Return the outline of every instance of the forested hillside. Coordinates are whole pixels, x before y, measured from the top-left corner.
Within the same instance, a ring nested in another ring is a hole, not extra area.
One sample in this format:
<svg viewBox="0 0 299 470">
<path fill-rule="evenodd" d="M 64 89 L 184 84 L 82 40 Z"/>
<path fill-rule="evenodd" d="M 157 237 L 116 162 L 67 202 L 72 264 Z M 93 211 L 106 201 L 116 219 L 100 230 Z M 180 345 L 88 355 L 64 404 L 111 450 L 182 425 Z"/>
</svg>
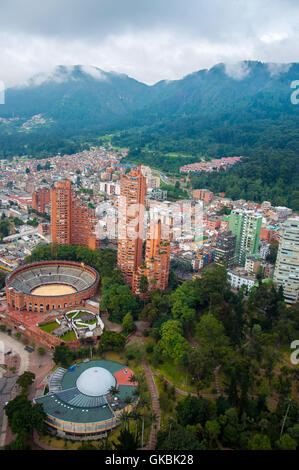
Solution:
<svg viewBox="0 0 299 470">
<path fill-rule="evenodd" d="M 217 192 L 225 192 L 229 197 L 250 199 L 258 201 L 267 199 L 276 205 L 287 205 L 298 210 L 298 175 L 299 105 L 291 103 L 292 83 L 299 77 L 299 64 L 275 65 L 258 62 L 242 62 L 234 73 L 222 63 L 209 69 L 193 73 L 179 80 L 159 82 L 151 87 L 122 74 L 108 73 L 96 68 L 77 66 L 72 68 L 58 67 L 51 76 L 43 80 L 35 78 L 25 86 L 7 90 L 5 104 L 0 107 L 0 158 L 9 158 L 14 155 L 30 155 L 38 158 L 50 156 L 58 152 L 70 154 L 92 145 L 100 143 L 99 137 L 107 133 L 112 134 L 112 144 L 132 149 L 129 156 L 131 161 L 143 162 L 167 171 L 178 172 L 181 165 L 205 158 L 240 155 L 248 156 L 246 162 L 233 168 L 225 173 L 196 176 L 192 178 L 192 187 L 206 187 Z M 42 123 L 30 123 L 33 116 L 41 114 Z M 181 156 L 167 157 L 168 152 Z"/>
</svg>

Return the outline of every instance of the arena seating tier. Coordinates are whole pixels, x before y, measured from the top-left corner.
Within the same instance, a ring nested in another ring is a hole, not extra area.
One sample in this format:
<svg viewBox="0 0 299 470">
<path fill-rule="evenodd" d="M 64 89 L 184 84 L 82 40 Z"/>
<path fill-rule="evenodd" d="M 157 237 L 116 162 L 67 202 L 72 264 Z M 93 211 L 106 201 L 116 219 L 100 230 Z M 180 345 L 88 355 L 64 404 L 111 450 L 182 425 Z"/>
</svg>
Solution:
<svg viewBox="0 0 299 470">
<path fill-rule="evenodd" d="M 92 285 L 95 279 L 92 273 L 83 270 L 75 266 L 50 266 L 47 265 L 39 267 L 33 267 L 27 271 L 23 271 L 17 274 L 11 279 L 10 284 L 14 289 L 28 294 L 37 287 L 44 285 L 59 284 L 63 284 L 71 286 L 78 291 L 85 289 Z"/>
</svg>

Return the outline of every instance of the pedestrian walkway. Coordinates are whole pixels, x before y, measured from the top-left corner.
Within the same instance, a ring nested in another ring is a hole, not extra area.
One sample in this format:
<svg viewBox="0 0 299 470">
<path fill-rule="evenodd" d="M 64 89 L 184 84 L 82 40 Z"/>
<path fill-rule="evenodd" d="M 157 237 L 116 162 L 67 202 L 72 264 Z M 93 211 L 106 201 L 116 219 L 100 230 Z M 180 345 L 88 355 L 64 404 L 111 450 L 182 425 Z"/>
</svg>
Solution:
<svg viewBox="0 0 299 470">
<path fill-rule="evenodd" d="M 154 379 L 152 370 L 148 364 L 144 359 L 142 363 L 146 378 L 148 383 L 152 401 L 152 409 L 155 414 L 157 418 L 156 422 L 153 422 L 152 425 L 148 444 L 144 448 L 144 450 L 155 450 L 157 442 L 157 434 L 160 428 L 160 409 L 159 396 Z"/>
<path fill-rule="evenodd" d="M 215 375 L 215 384 L 218 396 L 219 395 L 223 394 L 222 393 L 221 385 L 220 384 L 219 373 L 221 366 L 222 365 L 218 365 L 215 369 L 214 373 Z"/>
</svg>

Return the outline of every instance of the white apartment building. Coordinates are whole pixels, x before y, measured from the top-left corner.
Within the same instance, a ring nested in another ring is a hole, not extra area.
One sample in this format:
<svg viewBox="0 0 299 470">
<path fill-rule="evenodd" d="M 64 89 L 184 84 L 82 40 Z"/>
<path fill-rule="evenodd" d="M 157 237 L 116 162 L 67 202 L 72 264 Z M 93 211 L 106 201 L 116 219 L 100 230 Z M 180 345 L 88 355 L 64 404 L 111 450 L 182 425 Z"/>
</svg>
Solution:
<svg viewBox="0 0 299 470">
<path fill-rule="evenodd" d="M 288 218 L 282 225 L 280 233 L 280 240 L 274 274 L 274 280 L 278 286 L 282 286 L 283 288 L 285 301 L 289 303 L 295 303 L 298 301 L 299 281 L 299 216 L 292 218 Z"/>
<path fill-rule="evenodd" d="M 245 286 L 248 291 L 252 288 L 257 281 L 255 276 L 250 274 L 243 269 L 241 268 L 235 268 L 234 270 L 228 271 L 228 279 L 230 283 L 231 287 L 236 288 L 234 289 L 239 289 L 244 286 Z"/>
</svg>

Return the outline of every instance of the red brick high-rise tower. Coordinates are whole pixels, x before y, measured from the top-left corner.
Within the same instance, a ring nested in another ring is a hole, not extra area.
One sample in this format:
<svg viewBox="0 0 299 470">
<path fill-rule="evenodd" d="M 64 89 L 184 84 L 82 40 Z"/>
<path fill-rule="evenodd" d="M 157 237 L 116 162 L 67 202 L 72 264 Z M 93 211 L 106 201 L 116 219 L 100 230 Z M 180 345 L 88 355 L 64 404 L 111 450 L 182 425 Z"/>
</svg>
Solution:
<svg viewBox="0 0 299 470">
<path fill-rule="evenodd" d="M 50 204 L 50 188 L 46 186 L 43 186 L 36 188 L 32 195 L 32 209 L 33 209 L 41 213 L 45 213 L 46 211 L 46 205 Z"/>
<path fill-rule="evenodd" d="M 163 240 L 161 233 L 161 220 L 150 222 L 148 229 L 144 263 L 140 266 L 138 268 L 134 274 L 133 283 L 133 289 L 134 293 L 145 297 L 149 295 L 151 290 L 156 289 L 165 290 L 168 284 L 170 257 L 170 244 L 168 240 Z M 148 288 L 147 292 L 142 292 L 140 283 L 142 276 L 146 276 L 148 283 Z"/>
<path fill-rule="evenodd" d="M 162 227 L 161 220 L 151 222 L 148 227 L 144 263 L 142 259 L 142 250 L 144 230 L 144 212 L 146 188 L 146 180 L 141 171 L 141 166 L 139 165 L 137 170 L 133 169 L 126 175 L 121 178 L 120 187 L 119 209 L 118 232 L 118 268 L 123 272 L 126 283 L 131 286 L 134 293 L 143 297 L 147 297 L 152 289 L 166 289 L 168 284 L 170 253 L 170 245 L 169 240 L 162 240 Z M 143 276 L 147 277 L 148 285 L 147 292 L 143 292 L 141 281 Z"/>
<path fill-rule="evenodd" d="M 95 216 L 95 211 L 87 207 L 71 190 L 71 181 L 67 180 L 63 180 L 55 183 L 51 190 L 51 231 L 52 243 L 62 245 L 71 244 L 85 246 L 94 249 L 99 248 L 99 241 L 95 235 L 95 228 L 97 220 Z"/>
<path fill-rule="evenodd" d="M 51 190 L 51 233 L 52 243 L 62 245 L 71 244 L 71 181 L 67 180 L 63 180 L 55 183 Z"/>
<path fill-rule="evenodd" d="M 137 170 L 133 169 L 127 174 L 122 177 L 120 183 L 120 192 L 118 212 L 118 248 L 117 267 L 123 272 L 126 283 L 132 286 L 133 280 L 133 274 L 141 264 L 142 260 L 142 248 L 144 229 L 144 211 L 146 188 L 146 179 L 141 172 L 141 166 L 139 165 Z"/>
</svg>

